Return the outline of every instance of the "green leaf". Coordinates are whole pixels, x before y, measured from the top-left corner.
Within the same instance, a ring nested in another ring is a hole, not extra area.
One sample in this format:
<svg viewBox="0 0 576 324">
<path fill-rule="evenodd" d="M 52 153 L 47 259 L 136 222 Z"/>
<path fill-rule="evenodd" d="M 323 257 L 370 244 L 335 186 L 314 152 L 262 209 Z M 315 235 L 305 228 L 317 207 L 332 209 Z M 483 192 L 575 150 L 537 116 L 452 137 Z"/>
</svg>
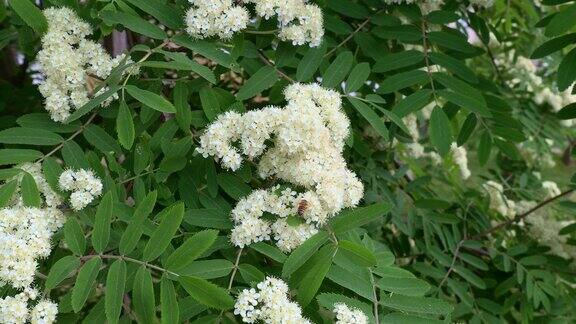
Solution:
<svg viewBox="0 0 576 324">
<path fill-rule="evenodd" d="M 134 309 L 138 318 L 138 323 L 155 323 L 155 316 L 156 312 L 155 308 L 155 298 L 153 282 L 151 274 L 145 266 L 141 266 L 136 273 L 134 279 L 134 284 L 132 294 Z"/>
<path fill-rule="evenodd" d="M 280 263 L 283 263 L 287 257 L 285 254 L 276 247 L 263 242 L 256 242 L 258 243 L 254 243 L 250 246 L 252 249 L 257 251 Z"/>
<path fill-rule="evenodd" d="M 322 293 L 317 296 L 318 303 L 323 307 L 329 310 L 333 310 L 335 303 L 343 303 L 351 307 L 357 308 L 363 312 L 367 315 L 369 319 L 369 324 L 374 322 L 373 313 L 373 306 L 359 300 L 335 293 Z M 386 321 L 382 323 L 387 323 Z"/>
<path fill-rule="evenodd" d="M 42 171 L 46 180 L 50 187 L 58 193 L 60 189 L 58 182 L 59 182 L 59 177 L 63 171 L 63 170 L 56 158 L 52 157 L 46 157 L 42 163 Z"/>
<path fill-rule="evenodd" d="M 61 153 L 66 165 L 72 168 L 79 169 L 89 169 L 90 165 L 86 157 L 82 148 L 73 140 L 70 140 L 65 142 L 62 148 Z"/>
<path fill-rule="evenodd" d="M 191 110 L 188 100 L 190 94 L 187 85 L 183 82 L 177 82 L 174 88 L 173 92 L 173 96 L 174 104 L 176 111 L 176 119 L 180 128 L 184 131 L 189 131 L 190 129 L 192 117 Z"/>
<path fill-rule="evenodd" d="M 399 313 L 389 313 L 382 318 L 382 323 L 393 324 L 440 324 L 445 323 L 444 321 L 428 318 L 429 317 L 424 318 L 416 316 Z"/>
<path fill-rule="evenodd" d="M 167 268 L 175 272 L 189 264 L 202 255 L 215 241 L 219 232 L 215 230 L 205 230 L 195 234 L 189 238 L 177 249 L 169 256 L 165 264 Z"/>
<path fill-rule="evenodd" d="M 453 142 L 450 122 L 448 118 L 442 108 L 436 106 L 433 110 L 430 119 L 430 142 L 436 149 L 440 155 L 445 156 L 449 153 L 451 144 Z"/>
<path fill-rule="evenodd" d="M 388 130 L 386 126 L 380 117 L 374 112 L 372 108 L 371 108 L 362 101 L 358 99 L 352 97 L 348 97 L 348 100 L 356 109 L 370 124 L 385 140 L 389 140 Z"/>
<path fill-rule="evenodd" d="M 121 238 L 119 245 L 119 250 L 121 254 L 126 255 L 133 251 L 141 237 L 143 230 L 143 226 L 144 222 L 153 210 L 157 199 L 157 191 L 152 191 L 139 203 L 128 225 Z"/>
<path fill-rule="evenodd" d="M 72 256 L 65 256 L 54 263 L 50 269 L 47 278 L 45 282 L 45 290 L 48 291 L 58 286 L 63 280 L 67 278 L 80 266 L 80 261 L 78 257 Z"/>
<path fill-rule="evenodd" d="M 389 204 L 385 203 L 379 203 L 368 206 L 350 209 L 344 211 L 330 221 L 330 225 L 334 232 L 339 233 L 344 233 L 369 223 L 377 219 L 387 213 L 391 208 Z"/>
<path fill-rule="evenodd" d="M 380 303 L 385 307 L 404 312 L 424 314 L 441 315 L 446 315 L 452 312 L 453 307 L 449 304 L 441 299 L 426 297 L 418 297 L 395 294 L 390 294 L 382 293 Z"/>
<path fill-rule="evenodd" d="M 300 268 L 307 260 L 311 258 L 314 254 L 328 239 L 328 235 L 325 231 L 321 231 L 307 240 L 301 245 L 291 252 L 291 253 L 284 263 L 282 270 L 282 277 L 286 278 Z"/>
<path fill-rule="evenodd" d="M 130 110 L 127 104 L 123 100 L 120 102 L 118 115 L 116 119 L 116 127 L 119 143 L 125 148 L 129 150 L 132 146 L 134 141 L 135 134 L 133 118 Z"/>
<path fill-rule="evenodd" d="M 157 26 L 135 15 L 126 12 L 106 10 L 100 11 L 100 16 L 105 23 L 109 25 L 119 24 L 135 32 L 151 38 L 159 39 L 161 40 L 167 37 L 165 32 Z"/>
<path fill-rule="evenodd" d="M 562 60 L 558 68 L 557 73 L 557 85 L 559 91 L 563 91 L 567 89 L 576 79 L 576 48 L 573 48 Z"/>
<path fill-rule="evenodd" d="M 382 57 L 382 59 L 378 60 L 374 66 L 373 71 L 379 73 L 386 72 L 395 70 L 414 65 L 420 64 L 424 62 L 424 55 L 421 51 L 413 50 L 408 50 L 399 52 L 387 54 Z"/>
<path fill-rule="evenodd" d="M 105 309 L 106 317 L 109 323 L 118 323 L 122 308 L 124 297 L 124 292 L 126 280 L 126 263 L 122 260 L 116 260 L 110 267 L 107 276 L 106 282 L 105 303 Z"/>
<path fill-rule="evenodd" d="M 164 97 L 149 91 L 141 89 L 135 86 L 131 85 L 127 85 L 125 88 L 130 95 L 140 102 L 148 107 L 161 112 L 168 113 L 176 113 L 175 107 L 166 99 Z"/>
<path fill-rule="evenodd" d="M 562 108 L 557 114 L 557 118 L 564 120 L 572 119 L 576 118 L 576 103 L 572 103 Z"/>
<path fill-rule="evenodd" d="M 244 280 L 252 285 L 257 284 L 265 280 L 266 275 L 262 272 L 256 267 L 249 264 L 240 264 L 238 267 L 240 274 Z"/>
<path fill-rule="evenodd" d="M 186 212 L 185 217 L 185 222 L 191 225 L 210 228 L 223 229 L 232 229 L 233 225 L 229 215 L 225 213 L 219 209 L 211 208 L 209 209 L 191 209 Z"/>
<path fill-rule="evenodd" d="M 327 278 L 338 285 L 347 289 L 371 301 L 374 299 L 373 288 L 370 278 L 370 269 L 358 267 L 352 264 L 348 264 L 345 268 L 334 263 L 328 273 Z"/>
<path fill-rule="evenodd" d="M 199 92 L 202 108 L 206 116 L 209 121 L 214 121 L 221 112 L 220 105 L 217 99 L 217 95 L 213 89 L 209 87 L 204 87 Z"/>
<path fill-rule="evenodd" d="M 419 208 L 428 209 L 446 209 L 450 207 L 450 203 L 444 200 L 432 198 L 427 198 L 429 199 L 424 198 L 426 199 L 420 199 L 416 201 L 415 202 L 415 206 Z"/>
<path fill-rule="evenodd" d="M 316 294 L 329 270 L 332 263 L 332 260 L 336 247 L 332 245 L 326 245 L 321 249 L 307 262 L 306 267 L 308 267 L 307 271 L 302 276 L 302 278 L 298 287 L 298 291 L 297 298 L 300 305 L 304 308 L 310 303 Z"/>
<path fill-rule="evenodd" d="M 197 53 L 229 69 L 234 63 L 232 57 L 227 53 L 216 47 L 214 43 L 209 41 L 199 40 L 193 39 L 189 36 L 181 34 L 173 37 L 172 39 L 175 43 L 179 45 L 187 48 L 191 50 L 195 53 Z"/>
<path fill-rule="evenodd" d="M 24 171 L 20 186 L 21 194 L 24 206 L 36 207 L 40 207 L 42 203 L 42 198 L 41 200 L 39 189 L 38 191 L 37 185 L 33 177 L 28 173 Z"/>
<path fill-rule="evenodd" d="M 18 184 L 17 180 L 11 180 L 0 187 L 0 208 L 6 207 L 11 201 L 13 196 L 16 191 Z"/>
<path fill-rule="evenodd" d="M 121 87 L 117 85 L 115 86 L 110 86 L 108 90 L 105 91 L 99 95 L 93 98 L 87 103 L 72 113 L 65 122 L 70 123 L 78 119 L 92 111 L 95 108 L 99 106 L 110 97 L 114 95 Z"/>
<path fill-rule="evenodd" d="M 352 52 L 348 51 L 345 51 L 340 53 L 328 67 L 324 72 L 322 78 L 322 85 L 327 88 L 339 88 L 340 83 L 342 82 L 352 67 L 353 59 L 354 58 Z"/>
<path fill-rule="evenodd" d="M 403 72 L 391 76 L 387 78 L 382 82 L 377 90 L 378 93 L 385 94 L 390 93 L 409 87 L 419 84 L 426 83 L 429 79 L 428 75 L 425 71 L 419 70 L 413 70 L 411 71 Z"/>
<path fill-rule="evenodd" d="M 458 274 L 464 279 L 473 285 L 480 289 L 486 289 L 486 284 L 483 279 L 468 269 L 460 265 L 454 265 L 453 267 L 453 271 Z"/>
<path fill-rule="evenodd" d="M 381 279 L 378 283 L 378 287 L 383 290 L 396 294 L 404 295 L 409 296 L 423 296 L 430 290 L 430 285 L 426 282 L 422 280 L 415 278 L 398 278 L 386 277 Z"/>
<path fill-rule="evenodd" d="M 408 115 L 421 109 L 429 103 L 432 96 L 432 91 L 428 89 L 421 89 L 410 95 L 404 98 L 395 105 L 392 110 L 398 117 L 402 118 Z"/>
<path fill-rule="evenodd" d="M 0 149 L 0 165 L 19 164 L 19 163 L 28 162 L 41 158 L 44 155 L 40 152 L 35 150 L 27 149 Z"/>
<path fill-rule="evenodd" d="M 450 33 L 442 31 L 432 31 L 428 33 L 428 38 L 430 42 L 436 45 L 449 49 L 465 53 L 471 54 L 476 52 L 476 48 L 469 43 L 466 38 L 459 34 Z"/>
<path fill-rule="evenodd" d="M 51 145 L 56 145 L 60 143 L 64 140 L 61 136 L 55 133 L 48 131 L 40 129 L 27 128 L 21 127 L 13 127 L 15 128 L 10 128 L 0 131 L 0 143 L 7 144 L 17 144 L 50 146 Z M 27 0 L 20 0 L 23 1 L 29 1 Z"/>
<path fill-rule="evenodd" d="M 65 124 L 53 121 L 48 113 L 30 113 L 32 114 L 27 114 L 20 117 L 17 120 L 18 125 L 25 128 L 40 129 L 52 132 L 59 133 L 72 133 L 78 130 L 80 126 L 80 122 Z"/>
<path fill-rule="evenodd" d="M 107 247 L 110 236 L 110 228 L 112 219 L 112 215 L 114 200 L 114 196 L 113 191 L 108 191 L 104 196 L 99 204 L 95 215 L 94 226 L 92 236 L 92 244 L 97 253 L 102 253 L 105 249 Z"/>
<path fill-rule="evenodd" d="M 83 307 L 87 299 L 95 284 L 95 281 L 98 275 L 102 262 L 100 257 L 94 257 L 87 261 L 80 270 L 77 277 L 75 284 L 72 290 L 71 300 L 71 304 L 73 309 L 75 313 L 78 313 Z"/>
<path fill-rule="evenodd" d="M 177 296 L 172 281 L 166 278 L 167 277 L 162 277 L 160 284 L 160 292 L 161 314 L 161 324 L 167 324 L 178 323 L 180 314 Z"/>
<path fill-rule="evenodd" d="M 273 67 L 266 65 L 261 68 L 248 79 L 240 89 L 236 95 L 237 100 L 245 100 L 253 97 L 267 89 L 271 88 L 278 80 L 278 75 L 276 71 Z"/>
<path fill-rule="evenodd" d="M 167 64 L 169 69 L 177 69 L 182 70 L 191 71 L 197 74 L 214 85 L 217 81 L 213 71 L 208 67 L 200 64 L 188 58 L 185 53 L 180 53 L 163 51 L 159 51 L 169 58 L 173 60 L 173 62 L 159 62 L 162 63 Z"/>
<path fill-rule="evenodd" d="M 46 32 L 48 28 L 48 24 L 46 18 L 38 7 L 30 0 L 9 0 L 8 2 L 12 8 L 25 23 L 33 29 L 36 33 L 41 35 Z"/>
<path fill-rule="evenodd" d="M 565 35 L 547 41 L 534 50 L 530 58 L 533 59 L 537 59 L 542 58 L 562 49 L 567 46 L 573 44 L 576 40 L 576 33 L 573 33 Z"/>
<path fill-rule="evenodd" d="M 212 259 L 206 260 L 194 261 L 177 272 L 180 276 L 191 276 L 203 279 L 211 279 L 223 277 L 228 276 L 234 267 L 233 263 L 227 260 L 223 259 Z"/>
<path fill-rule="evenodd" d="M 78 222 L 75 217 L 69 217 L 64 227 L 64 233 L 65 241 L 68 247 L 74 254 L 79 255 L 83 255 L 85 251 L 86 247 L 86 239 L 83 230 Z"/>
<path fill-rule="evenodd" d="M 302 82 L 307 81 L 312 78 L 319 67 L 323 59 L 327 47 L 325 41 L 320 46 L 308 49 L 304 56 L 300 61 L 297 68 L 296 75 L 296 79 Z"/>
<path fill-rule="evenodd" d="M 231 197 L 236 200 L 238 200 L 250 194 L 251 190 L 252 191 L 250 187 L 237 177 L 231 174 L 221 173 L 223 174 L 218 174 L 217 179 L 218 185 Z"/>
<path fill-rule="evenodd" d="M 363 86 L 367 80 L 371 72 L 370 64 L 366 62 L 363 62 L 358 64 L 353 68 L 348 77 L 345 84 L 345 93 L 355 92 Z"/>
<path fill-rule="evenodd" d="M 438 52 L 434 52 L 429 54 L 431 61 L 435 64 L 437 64 L 443 67 L 447 70 L 459 76 L 466 81 L 470 83 L 477 83 L 478 80 L 474 73 L 471 69 L 467 67 L 465 63 L 448 55 Z"/>
<path fill-rule="evenodd" d="M 203 279 L 192 277 L 180 277 L 179 281 L 185 290 L 198 302 L 211 308 L 222 310 L 227 310 L 234 307 L 234 300 L 225 289 L 222 288 Z"/>
<path fill-rule="evenodd" d="M 350 260 L 356 264 L 360 266 L 371 267 L 376 265 L 377 261 L 375 255 L 369 250 L 365 247 L 357 243 L 351 241 L 345 240 L 340 240 L 338 244 L 339 249 L 337 253 L 340 253 Z"/>
<path fill-rule="evenodd" d="M 570 5 L 572 6 L 561 8 L 563 9 L 551 19 L 545 30 L 545 36 L 552 37 L 564 33 L 570 30 L 574 26 L 576 25 L 576 19 L 573 18 L 576 17 L 576 5 Z"/>
<path fill-rule="evenodd" d="M 480 137 L 479 145 L 477 150 L 478 152 L 478 160 L 480 165 L 482 166 L 486 164 L 490 156 L 491 151 L 492 147 L 492 139 L 490 135 L 487 131 L 484 131 Z"/>
<path fill-rule="evenodd" d="M 408 134 L 410 133 L 410 132 L 407 127 L 404 123 L 402 119 L 399 117 L 392 111 L 387 110 L 375 104 L 371 103 L 370 103 L 372 106 L 376 108 L 381 112 L 391 121 L 403 131 Z"/>
<path fill-rule="evenodd" d="M 446 90 L 441 90 L 437 92 L 439 95 L 448 101 L 461 107 L 465 109 L 475 113 L 483 117 L 491 117 L 491 114 L 486 105 L 472 98 L 457 92 Z"/>
<path fill-rule="evenodd" d="M 126 1 L 140 9 L 149 14 L 155 18 L 161 23 L 171 29 L 182 29 L 184 25 L 181 12 L 170 4 L 157 1 L 158 0 L 126 0 Z"/>
<path fill-rule="evenodd" d="M 104 129 L 99 126 L 93 124 L 89 124 L 85 129 L 83 133 L 84 138 L 92 145 L 103 153 L 108 153 L 113 152 L 117 154 L 122 153 L 122 149 L 118 144 Z"/>
<path fill-rule="evenodd" d="M 153 260 L 163 253 L 170 243 L 181 223 L 184 213 L 184 204 L 180 202 L 171 206 L 170 206 L 168 211 L 156 229 L 152 234 L 143 252 L 143 261 L 149 261 Z"/>
<path fill-rule="evenodd" d="M 461 146 L 462 145 L 469 139 L 475 128 L 477 123 L 477 118 L 475 114 L 473 113 L 468 114 L 468 115 L 461 128 L 457 138 L 457 145 Z"/>
</svg>

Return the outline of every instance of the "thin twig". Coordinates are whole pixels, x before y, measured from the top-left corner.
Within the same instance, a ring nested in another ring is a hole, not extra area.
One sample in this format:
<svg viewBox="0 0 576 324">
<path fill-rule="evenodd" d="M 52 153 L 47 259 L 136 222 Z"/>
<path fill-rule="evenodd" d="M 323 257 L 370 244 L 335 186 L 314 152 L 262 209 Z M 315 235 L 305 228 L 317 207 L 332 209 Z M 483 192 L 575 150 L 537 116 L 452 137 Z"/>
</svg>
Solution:
<svg viewBox="0 0 576 324">
<path fill-rule="evenodd" d="M 453 254 L 453 258 L 447 272 L 441 281 L 438 287 L 438 289 L 442 289 L 441 288 L 453 270 L 457 259 L 459 255 L 460 249 L 461 248 L 464 241 L 465 240 L 461 240 L 457 245 Z"/>
<path fill-rule="evenodd" d="M 88 255 L 81 257 L 82 260 L 86 260 L 91 259 L 97 257 L 99 257 L 103 259 L 113 259 L 122 260 L 142 265 L 155 270 L 159 271 L 179 277 L 180 275 L 174 272 L 168 270 L 164 268 L 142 261 L 121 255 L 96 254 L 92 255 Z"/>
<path fill-rule="evenodd" d="M 489 229 L 468 238 L 464 238 L 463 240 L 476 240 L 483 237 L 495 232 L 500 229 L 508 226 L 514 223 L 516 223 L 522 220 L 532 213 L 541 208 L 558 199 L 573 193 L 576 189 L 570 189 L 563 192 L 556 196 L 547 199 L 541 202 L 529 210 L 521 214 L 520 214 L 513 218 L 506 221 L 500 223 Z"/>
<path fill-rule="evenodd" d="M 228 286 L 228 291 L 230 291 L 232 287 L 233 282 L 238 268 L 238 266 L 243 249 L 242 247 L 238 252 L 236 258 L 235 262 L 231 275 Z"/>
<path fill-rule="evenodd" d="M 278 68 L 276 66 L 264 53 L 262 50 L 258 50 L 259 56 L 262 61 L 266 64 L 274 68 L 275 71 L 283 78 L 292 83 L 293 83 L 296 81 L 290 77 L 285 73 Z"/>
<path fill-rule="evenodd" d="M 369 23 L 372 17 L 370 17 L 365 20 L 351 33 L 342 41 L 335 47 L 329 51 L 323 57 L 327 57 L 336 51 L 336 50 L 344 45 L 356 34 L 367 24 Z"/>
<path fill-rule="evenodd" d="M 423 48 L 423 52 L 426 68 L 426 73 L 427 73 L 436 105 L 439 106 L 439 102 L 437 96 L 433 78 L 432 75 L 429 59 L 429 55 L 427 26 L 426 20 L 422 18 L 422 24 L 421 26 L 422 30 Z"/>
<path fill-rule="evenodd" d="M 370 270 L 370 278 L 372 286 L 373 298 L 373 305 L 374 311 L 375 323 L 380 323 L 379 319 L 378 308 L 378 300 L 376 291 L 376 287 L 372 270 Z"/>
</svg>

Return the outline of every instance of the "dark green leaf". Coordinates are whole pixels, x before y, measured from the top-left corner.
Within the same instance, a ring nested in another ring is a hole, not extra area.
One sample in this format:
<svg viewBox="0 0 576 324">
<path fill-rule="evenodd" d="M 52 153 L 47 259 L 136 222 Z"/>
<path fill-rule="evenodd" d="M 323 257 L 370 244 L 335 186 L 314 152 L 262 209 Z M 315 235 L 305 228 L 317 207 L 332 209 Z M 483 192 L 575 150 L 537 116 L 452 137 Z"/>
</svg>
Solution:
<svg viewBox="0 0 576 324">
<path fill-rule="evenodd" d="M 102 262 L 99 257 L 93 257 L 84 264 L 80 270 L 77 277 L 76 282 L 72 290 L 71 300 L 71 304 L 73 309 L 76 313 L 80 311 L 83 307 L 87 299 L 95 284 L 96 276 L 97 278 Z"/>
<path fill-rule="evenodd" d="M 268 89 L 274 85 L 278 79 L 278 75 L 276 71 L 273 67 L 266 65 L 261 68 L 249 78 L 246 82 L 240 89 L 236 95 L 237 100 L 245 100 L 253 97 L 265 90 Z"/>
<path fill-rule="evenodd" d="M 122 260 L 116 260 L 110 267 L 107 276 L 106 282 L 105 305 L 105 309 L 106 317 L 109 323 L 117 323 L 121 314 L 124 297 L 124 292 L 126 280 L 126 263 Z"/>
</svg>

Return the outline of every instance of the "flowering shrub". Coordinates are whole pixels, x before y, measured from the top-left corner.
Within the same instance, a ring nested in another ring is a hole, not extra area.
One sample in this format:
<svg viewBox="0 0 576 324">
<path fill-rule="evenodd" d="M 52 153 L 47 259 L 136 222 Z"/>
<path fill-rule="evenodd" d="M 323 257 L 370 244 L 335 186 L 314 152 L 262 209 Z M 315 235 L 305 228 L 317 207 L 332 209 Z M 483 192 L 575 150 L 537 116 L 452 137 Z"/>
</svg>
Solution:
<svg viewBox="0 0 576 324">
<path fill-rule="evenodd" d="M 574 121 L 576 117 L 576 19 L 576 4 L 565 0 L 522 1 L 464 0 L 114 0 L 87 1 L 57 0 L 7 0 L 0 4 L 0 226 L 0 323 L 341 323 L 489 323 L 574 322 L 576 318 L 576 202 L 574 198 Z"/>
</svg>

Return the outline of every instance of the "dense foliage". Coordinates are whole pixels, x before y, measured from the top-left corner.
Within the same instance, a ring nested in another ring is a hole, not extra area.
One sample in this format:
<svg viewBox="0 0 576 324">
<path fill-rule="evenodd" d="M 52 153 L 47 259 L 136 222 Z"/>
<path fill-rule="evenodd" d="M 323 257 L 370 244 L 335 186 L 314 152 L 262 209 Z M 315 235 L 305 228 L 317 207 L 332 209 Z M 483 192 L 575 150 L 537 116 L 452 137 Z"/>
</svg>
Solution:
<svg viewBox="0 0 576 324">
<path fill-rule="evenodd" d="M 573 152 L 576 105 L 576 4 L 569 0 L 423 0 L 97 0 L 7 0 L 0 8 L 0 323 L 120 323 L 239 323 L 243 322 L 302 323 L 576 322 L 576 208 Z"/>
</svg>

